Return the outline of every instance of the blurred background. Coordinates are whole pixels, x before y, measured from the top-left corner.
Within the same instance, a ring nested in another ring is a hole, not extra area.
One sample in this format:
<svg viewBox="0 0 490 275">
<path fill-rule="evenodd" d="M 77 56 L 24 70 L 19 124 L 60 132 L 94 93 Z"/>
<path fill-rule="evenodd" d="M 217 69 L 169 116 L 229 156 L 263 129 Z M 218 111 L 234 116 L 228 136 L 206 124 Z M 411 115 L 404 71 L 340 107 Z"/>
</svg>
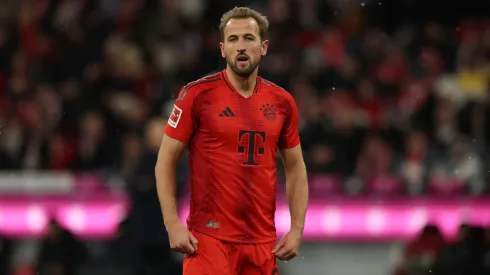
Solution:
<svg viewBox="0 0 490 275">
<path fill-rule="evenodd" d="M 490 161 L 490 16 L 490 2 L 470 0 L 456 2 L 433 0 L 242 0 L 0 0 L 0 275 L 143 274 L 180 274 L 181 256 L 170 252 L 155 190 L 154 167 L 162 135 L 174 96 L 186 83 L 225 68 L 218 46 L 220 36 L 217 28 L 221 14 L 238 5 L 245 5 L 264 13 L 270 20 L 270 49 L 260 66 L 260 75 L 288 90 L 296 99 L 300 112 L 300 129 L 311 189 L 311 202 L 305 230 L 305 243 L 297 259 L 281 264 L 281 275 L 306 274 L 349 275 L 490 274 Z M 188 210 L 188 171 L 184 157 L 178 169 L 178 186 L 183 220 Z M 279 188 L 277 218 L 278 234 L 287 233 L 289 218 L 283 188 Z M 284 187 L 282 175 L 278 183 Z"/>
</svg>

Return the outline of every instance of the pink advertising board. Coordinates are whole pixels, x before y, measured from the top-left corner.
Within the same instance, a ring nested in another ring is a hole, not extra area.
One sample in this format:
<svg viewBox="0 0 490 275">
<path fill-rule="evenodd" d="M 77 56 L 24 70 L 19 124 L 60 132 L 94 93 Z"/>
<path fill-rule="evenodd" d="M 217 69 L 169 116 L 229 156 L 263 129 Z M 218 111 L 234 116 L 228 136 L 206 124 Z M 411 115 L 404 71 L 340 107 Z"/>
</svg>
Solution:
<svg viewBox="0 0 490 275">
<path fill-rule="evenodd" d="M 316 200 L 310 202 L 305 229 L 305 239 L 310 241 L 323 240 L 391 240 L 412 238 L 428 222 L 438 225 L 447 237 L 453 237 L 462 222 L 466 222 L 490 227 L 490 198 L 464 199 L 434 198 L 416 199 L 403 198 L 380 201 L 368 199 L 326 199 L 322 201 Z M 44 234 L 48 223 L 51 218 L 56 219 L 60 224 L 81 237 L 94 238 L 107 238 L 112 236 L 117 229 L 119 223 L 127 214 L 129 207 L 126 197 L 122 195 L 101 195 L 83 199 L 47 197 L 41 198 L 30 198 L 20 197 L 0 198 L 0 233 L 15 237 L 38 237 Z M 279 201 L 276 213 L 276 222 L 278 234 L 283 235 L 289 228 L 289 213 L 286 202 Z M 183 205 L 181 209 L 181 217 L 184 222 L 188 212 L 188 205 Z"/>
<path fill-rule="evenodd" d="M 55 197 L 16 197 L 0 198 L 0 234 L 12 237 L 27 237 L 36 238 L 45 234 L 48 225 L 51 219 L 55 220 L 62 226 L 77 235 L 82 237 L 95 238 L 108 238 L 113 236 L 118 227 L 120 222 L 127 214 L 129 208 L 127 200 L 124 195 L 106 195 L 96 195 L 89 198 Z"/>
</svg>

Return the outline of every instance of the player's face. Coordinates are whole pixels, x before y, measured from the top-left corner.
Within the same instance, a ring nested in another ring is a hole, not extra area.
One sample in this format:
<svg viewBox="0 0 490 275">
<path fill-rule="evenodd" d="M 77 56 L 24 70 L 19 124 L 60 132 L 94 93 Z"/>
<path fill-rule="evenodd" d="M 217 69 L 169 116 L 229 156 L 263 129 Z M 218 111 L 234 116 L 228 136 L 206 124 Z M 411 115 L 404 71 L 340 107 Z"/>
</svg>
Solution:
<svg viewBox="0 0 490 275">
<path fill-rule="evenodd" d="M 236 74 L 243 77 L 248 77 L 255 71 L 262 57 L 267 53 L 268 41 L 266 40 L 262 41 L 260 37 L 259 27 L 255 19 L 251 18 L 245 19 L 231 19 L 226 25 L 224 32 L 224 41 L 220 43 L 222 57 L 225 58 L 227 63 Z"/>
</svg>

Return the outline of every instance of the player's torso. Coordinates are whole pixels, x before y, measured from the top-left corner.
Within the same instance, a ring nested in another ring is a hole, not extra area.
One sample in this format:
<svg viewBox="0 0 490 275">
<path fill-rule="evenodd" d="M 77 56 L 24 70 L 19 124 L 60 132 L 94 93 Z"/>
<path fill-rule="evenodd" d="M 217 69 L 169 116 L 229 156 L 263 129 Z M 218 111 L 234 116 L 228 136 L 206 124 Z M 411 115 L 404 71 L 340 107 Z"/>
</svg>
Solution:
<svg viewBox="0 0 490 275">
<path fill-rule="evenodd" d="M 193 200 L 199 209 L 194 209 L 194 221 L 198 226 L 204 224 L 217 224 L 216 228 L 207 229 L 221 235 L 229 233 L 222 233 L 231 228 L 243 228 L 238 234 L 249 235 L 260 230 L 261 235 L 275 234 L 274 224 L 275 198 L 277 181 L 276 166 L 276 153 L 288 110 L 287 102 L 277 91 L 263 82 L 258 82 L 258 90 L 249 97 L 245 98 L 227 85 L 220 85 L 204 92 L 199 98 L 199 109 L 195 133 L 190 144 L 189 153 L 191 164 L 191 173 Z"/>
<path fill-rule="evenodd" d="M 208 92 L 204 99 L 201 109 L 197 133 L 212 150 L 222 150 L 227 153 L 226 159 L 233 160 L 235 165 L 245 168 L 266 168 L 275 163 L 275 154 L 285 119 L 285 109 L 279 107 L 272 93 L 265 89 L 261 90 L 247 98 L 224 87 L 221 87 Z"/>
</svg>

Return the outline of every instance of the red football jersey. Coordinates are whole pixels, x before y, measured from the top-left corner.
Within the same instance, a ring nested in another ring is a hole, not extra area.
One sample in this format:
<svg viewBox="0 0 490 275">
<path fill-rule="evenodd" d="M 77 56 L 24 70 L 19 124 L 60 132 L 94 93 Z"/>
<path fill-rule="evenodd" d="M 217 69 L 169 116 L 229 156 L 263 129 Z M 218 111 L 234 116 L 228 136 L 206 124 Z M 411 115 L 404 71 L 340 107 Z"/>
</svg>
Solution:
<svg viewBox="0 0 490 275">
<path fill-rule="evenodd" d="M 300 144 L 298 129 L 298 111 L 294 100 L 290 94 L 278 86 L 258 76 L 254 94 L 247 98 L 238 93 L 227 78 L 226 71 L 218 73 L 190 83 L 181 90 L 165 129 L 165 134 L 187 144 L 190 167 L 191 198 L 189 215 L 187 222 L 189 228 L 225 241 L 243 243 L 264 243 L 276 240 L 276 232 L 274 218 L 276 203 L 276 189 L 277 181 L 276 154 L 278 148 L 292 148 Z"/>
</svg>

